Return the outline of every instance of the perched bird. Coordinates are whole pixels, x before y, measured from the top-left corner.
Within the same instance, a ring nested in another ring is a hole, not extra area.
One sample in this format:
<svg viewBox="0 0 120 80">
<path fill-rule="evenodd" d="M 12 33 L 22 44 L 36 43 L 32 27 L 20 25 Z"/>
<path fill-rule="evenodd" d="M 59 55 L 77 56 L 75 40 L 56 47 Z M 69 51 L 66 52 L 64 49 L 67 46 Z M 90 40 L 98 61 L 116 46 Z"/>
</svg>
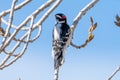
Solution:
<svg viewBox="0 0 120 80">
<path fill-rule="evenodd" d="M 64 57 L 66 49 L 69 45 L 70 43 L 70 31 L 71 33 L 69 25 L 67 23 L 67 19 L 65 15 L 61 13 L 57 13 L 59 14 L 55 14 L 55 18 L 57 23 L 56 23 L 54 28 L 53 31 L 53 42 L 52 46 L 53 44 L 52 54 L 54 58 L 54 67 L 55 71 L 59 69 L 59 68 L 64 62 Z"/>
</svg>

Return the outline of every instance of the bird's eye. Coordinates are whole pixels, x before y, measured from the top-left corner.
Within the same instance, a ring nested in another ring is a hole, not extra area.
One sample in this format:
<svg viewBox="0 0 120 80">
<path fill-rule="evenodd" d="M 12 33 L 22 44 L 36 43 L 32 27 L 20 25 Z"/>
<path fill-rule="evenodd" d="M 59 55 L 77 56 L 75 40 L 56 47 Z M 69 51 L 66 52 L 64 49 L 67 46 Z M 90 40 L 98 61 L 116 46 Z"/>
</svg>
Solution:
<svg viewBox="0 0 120 80">
<path fill-rule="evenodd" d="M 59 20 L 61 19 L 57 17 L 56 19 Z"/>
</svg>

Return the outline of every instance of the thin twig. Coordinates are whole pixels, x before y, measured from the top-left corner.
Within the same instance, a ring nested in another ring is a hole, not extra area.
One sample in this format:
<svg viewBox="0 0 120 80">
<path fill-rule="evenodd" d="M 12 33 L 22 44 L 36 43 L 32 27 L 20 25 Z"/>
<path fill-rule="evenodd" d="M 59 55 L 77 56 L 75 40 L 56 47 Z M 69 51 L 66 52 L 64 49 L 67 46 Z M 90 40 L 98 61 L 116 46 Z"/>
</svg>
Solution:
<svg viewBox="0 0 120 80">
<path fill-rule="evenodd" d="M 7 28 L 5 32 L 5 36 L 4 34 L 5 38 L 4 36 L 2 43 L 4 44 L 0 47 L 3 47 L 5 42 L 6 42 L 8 34 L 9 34 L 12 23 L 13 19 L 14 11 L 16 3 L 18 0 L 13 0 L 10 13 L 9 19 L 9 23 Z"/>
<path fill-rule="evenodd" d="M 85 16 L 85 13 L 95 5 L 99 0 L 92 0 L 91 2 L 80 11 L 74 20 L 72 25 L 71 26 L 71 44 L 73 47 L 80 48 L 85 46 L 86 45 L 88 44 L 85 42 L 86 43 L 80 46 L 76 46 L 75 43 L 74 45 L 72 41 L 74 32 L 76 27 L 78 23 L 82 17 L 84 14 Z"/>
<path fill-rule="evenodd" d="M 94 37 L 95 36 L 91 33 L 96 29 L 97 25 L 97 23 L 93 23 L 95 22 L 93 20 L 91 16 L 90 20 L 91 24 L 91 28 L 90 26 L 88 33 L 89 31 L 89 35 L 87 39 L 84 44 L 83 44 L 79 46 L 76 45 L 71 42 L 70 44 L 72 44 L 70 45 L 78 49 L 83 48 L 86 46 L 87 46 L 87 45 Z"/>
<path fill-rule="evenodd" d="M 12 64 L 16 61 L 24 54 L 27 49 L 27 47 L 30 41 L 31 42 L 32 42 L 38 38 L 39 38 L 42 30 L 42 24 L 47 18 L 54 9 L 58 6 L 61 1 L 62 0 L 48 0 L 47 2 L 42 5 L 35 11 L 29 16 L 18 26 L 13 25 L 12 20 L 13 22 L 13 11 L 14 13 L 16 9 L 17 10 L 24 6 L 23 3 L 21 7 L 19 4 L 19 7 L 14 6 L 14 10 L 11 5 L 11 9 L 7 10 L 4 12 L 0 13 L 0 15 L 1 17 L 6 15 L 8 14 L 12 14 L 11 15 L 9 19 L 9 22 L 8 22 L 2 18 L 1 19 L 1 21 L 8 25 L 7 29 L 3 32 L 2 31 L 2 30 L 0 31 L 6 35 L 2 35 L 4 41 L 5 42 L 1 44 L 2 47 L 0 49 L 1 54 L 3 51 L 6 55 L 7 54 L 4 59 L 1 63 L 0 65 L 0 69 L 5 69 L 3 68 L 7 67 Z M 42 18 L 35 23 L 34 22 L 35 19 L 38 14 L 39 16 L 40 12 L 41 12 L 52 4 L 54 2 L 55 2 L 51 8 L 46 12 L 45 13 Z M 16 39 L 15 36 L 22 30 L 26 30 L 26 32 L 20 39 Z M 13 40 L 17 41 L 16 42 L 16 44 L 12 47 L 10 48 L 13 48 L 9 51 L 6 50 L 8 49 L 6 49 Z M 32 30 L 33 32 L 35 29 L 39 29 L 38 32 L 38 33 L 35 37 L 31 39 Z M 21 51 L 16 54 L 14 54 L 17 49 L 18 49 L 21 44 L 23 45 L 23 47 Z M 24 28 L 25 24 L 26 26 L 29 21 L 30 23 L 30 27 Z M 10 29 L 13 28 L 16 30 L 12 33 L 10 33 Z M 11 56 L 15 57 L 14 58 L 10 60 Z M 5 38 L 4 37 L 4 36 L 8 38 L 7 39 Z M 28 0 L 26 1 L 30 1 L 32 0 Z M 0 28 L 4 30 L 2 27 Z M 15 3 L 14 4 L 15 6 Z M 4 40 L 5 39 L 7 40 Z"/>
<path fill-rule="evenodd" d="M 112 78 L 120 71 L 120 67 L 119 65 L 116 69 L 108 79 L 108 80 L 112 80 Z"/>
<path fill-rule="evenodd" d="M 7 40 L 8 41 L 4 41 L 2 44 L 1 50 L 0 51 L 2 51 L 5 47 L 9 45 L 11 41 L 14 37 L 15 35 L 16 37 L 16 35 L 20 30 L 20 29 L 28 23 L 28 22 L 32 19 L 30 18 L 34 16 L 35 18 L 39 12 L 40 12 L 47 7 L 53 2 L 55 1 L 53 0 L 49 0 L 48 2 L 42 5 L 39 9 L 40 10 L 37 10 L 34 12 L 23 21 L 17 28 L 11 35 Z M 4 45 L 4 46 L 3 47 L 3 45 Z"/>
<path fill-rule="evenodd" d="M 0 69 L 2 69 L 6 67 L 7 67 L 13 63 L 22 56 L 25 52 L 27 48 L 29 42 L 28 42 L 30 38 L 31 33 L 34 21 L 34 18 L 32 18 L 31 21 L 30 28 L 27 34 L 28 34 L 26 43 L 25 43 L 23 48 L 19 54 L 12 60 L 11 61 L 10 63 L 6 64 L 5 64 L 12 55 L 10 54 L 5 58 L 0 66 Z M 17 43 L 15 47 L 14 45 L 14 48 L 9 52 L 13 53 L 14 53 L 14 52 L 18 47 L 21 43 L 22 42 L 18 42 L 18 45 Z M 23 36 L 23 38 L 24 38 L 24 37 Z"/>
<path fill-rule="evenodd" d="M 15 10 L 19 10 L 20 9 L 31 1 L 33 0 L 26 0 L 24 1 L 18 5 L 16 7 L 15 5 Z M 9 10 L 6 10 L 0 13 L 0 16 L 5 16 L 10 13 L 11 9 L 7 9 Z"/>
</svg>

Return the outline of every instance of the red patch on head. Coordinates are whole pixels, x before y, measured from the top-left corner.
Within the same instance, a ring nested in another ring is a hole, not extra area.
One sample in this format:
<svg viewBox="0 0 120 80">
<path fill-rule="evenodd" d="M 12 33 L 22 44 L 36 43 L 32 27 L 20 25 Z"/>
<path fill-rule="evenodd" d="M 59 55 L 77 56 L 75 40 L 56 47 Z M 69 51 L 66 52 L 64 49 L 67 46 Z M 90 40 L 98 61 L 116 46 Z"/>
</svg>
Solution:
<svg viewBox="0 0 120 80">
<path fill-rule="evenodd" d="M 62 19 L 66 19 L 66 16 L 62 16 Z"/>
</svg>

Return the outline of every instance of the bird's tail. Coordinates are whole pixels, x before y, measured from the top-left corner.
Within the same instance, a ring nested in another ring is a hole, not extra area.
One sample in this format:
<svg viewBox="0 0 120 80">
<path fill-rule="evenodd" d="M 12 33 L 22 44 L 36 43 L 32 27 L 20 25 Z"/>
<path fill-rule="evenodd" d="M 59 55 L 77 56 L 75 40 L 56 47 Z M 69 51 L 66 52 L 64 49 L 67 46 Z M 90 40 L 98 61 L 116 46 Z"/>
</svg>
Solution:
<svg viewBox="0 0 120 80">
<path fill-rule="evenodd" d="M 59 67 L 64 63 L 64 58 L 63 51 L 61 49 L 60 51 L 55 54 L 57 55 L 54 55 L 54 80 L 58 80 Z"/>
<path fill-rule="evenodd" d="M 60 67 L 64 62 L 64 58 L 63 51 L 61 49 L 58 53 L 57 52 L 55 56 L 54 54 L 54 68 L 56 69 Z"/>
</svg>

